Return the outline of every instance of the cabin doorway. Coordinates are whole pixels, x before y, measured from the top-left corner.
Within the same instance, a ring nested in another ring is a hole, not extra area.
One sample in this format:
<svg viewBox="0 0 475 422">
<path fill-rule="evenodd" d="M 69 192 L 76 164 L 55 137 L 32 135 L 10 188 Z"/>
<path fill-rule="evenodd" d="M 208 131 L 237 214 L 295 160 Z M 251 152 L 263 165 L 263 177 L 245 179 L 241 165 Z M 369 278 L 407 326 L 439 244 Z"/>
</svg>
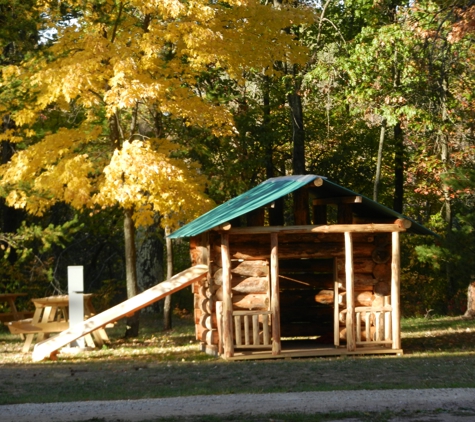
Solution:
<svg viewBox="0 0 475 422">
<path fill-rule="evenodd" d="M 279 284 L 281 321 L 281 338 L 286 343 L 290 342 L 303 341 L 327 345 L 334 344 L 334 308 L 335 258 L 310 258 L 308 259 L 279 259 Z"/>
</svg>

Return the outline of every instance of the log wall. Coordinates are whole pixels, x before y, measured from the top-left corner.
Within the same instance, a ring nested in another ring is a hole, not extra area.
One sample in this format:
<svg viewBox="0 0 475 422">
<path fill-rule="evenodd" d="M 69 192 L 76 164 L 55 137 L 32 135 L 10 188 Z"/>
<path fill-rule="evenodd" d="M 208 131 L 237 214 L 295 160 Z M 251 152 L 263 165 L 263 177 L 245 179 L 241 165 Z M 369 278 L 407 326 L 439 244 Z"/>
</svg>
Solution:
<svg viewBox="0 0 475 422">
<path fill-rule="evenodd" d="M 278 235 L 279 249 L 279 276 L 281 337 L 318 337 L 322 342 L 333 343 L 334 327 L 334 287 L 338 286 L 339 315 L 341 338 L 345 338 L 344 326 L 346 305 L 345 244 L 343 234 L 282 234 Z M 271 300 L 269 274 L 271 243 L 269 234 L 230 235 L 229 244 L 231 260 L 232 311 L 270 311 Z M 391 292 L 391 234 L 380 234 L 353 233 L 353 259 L 355 307 L 380 307 Z M 210 271 L 208 279 L 194 286 L 196 335 L 199 340 L 210 345 L 218 345 L 217 324 L 215 314 L 216 302 L 223 300 L 220 233 L 210 231 L 209 233 L 192 239 L 191 248 L 193 263 L 208 259 Z"/>
</svg>

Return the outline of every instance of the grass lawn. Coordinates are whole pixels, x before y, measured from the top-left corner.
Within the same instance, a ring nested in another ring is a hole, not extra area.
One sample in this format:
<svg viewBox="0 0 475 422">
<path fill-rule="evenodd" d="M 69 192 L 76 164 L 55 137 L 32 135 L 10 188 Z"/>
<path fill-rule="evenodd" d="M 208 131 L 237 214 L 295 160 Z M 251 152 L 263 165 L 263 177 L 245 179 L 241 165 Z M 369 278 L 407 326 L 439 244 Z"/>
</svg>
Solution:
<svg viewBox="0 0 475 422">
<path fill-rule="evenodd" d="M 475 321 L 458 317 L 445 317 L 426 319 L 406 319 L 402 321 L 404 356 L 386 356 L 297 359 L 260 361 L 228 362 L 201 353 L 194 337 L 192 320 L 188 318 L 174 319 L 175 328 L 167 333 L 161 330 L 162 321 L 152 314 L 144 314 L 141 335 L 132 341 L 124 341 L 121 337 L 124 331 L 123 325 L 119 324 L 108 332 L 112 342 L 101 350 L 70 356 L 62 356 L 55 362 L 32 363 L 30 355 L 21 354 L 22 340 L 17 336 L 10 335 L 5 326 L 0 328 L 0 404 L 94 400 L 132 399 L 204 394 L 285 392 L 366 389 L 475 387 Z"/>
</svg>

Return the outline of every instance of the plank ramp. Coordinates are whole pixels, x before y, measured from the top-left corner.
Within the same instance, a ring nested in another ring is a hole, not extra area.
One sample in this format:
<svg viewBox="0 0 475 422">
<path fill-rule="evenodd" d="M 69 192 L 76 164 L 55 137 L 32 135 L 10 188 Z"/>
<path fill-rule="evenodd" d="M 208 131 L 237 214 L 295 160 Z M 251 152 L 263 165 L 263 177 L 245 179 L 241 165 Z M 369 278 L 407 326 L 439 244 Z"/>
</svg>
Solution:
<svg viewBox="0 0 475 422">
<path fill-rule="evenodd" d="M 62 332 L 58 335 L 40 342 L 35 345 L 32 356 L 32 361 L 41 361 L 49 358 L 53 360 L 59 349 L 80 338 L 108 324 L 133 313 L 179 290 L 184 288 L 205 277 L 208 271 L 208 266 L 204 265 L 196 265 L 181 272 L 169 279 L 109 309 L 86 320 L 82 323 L 78 324 Z"/>
</svg>

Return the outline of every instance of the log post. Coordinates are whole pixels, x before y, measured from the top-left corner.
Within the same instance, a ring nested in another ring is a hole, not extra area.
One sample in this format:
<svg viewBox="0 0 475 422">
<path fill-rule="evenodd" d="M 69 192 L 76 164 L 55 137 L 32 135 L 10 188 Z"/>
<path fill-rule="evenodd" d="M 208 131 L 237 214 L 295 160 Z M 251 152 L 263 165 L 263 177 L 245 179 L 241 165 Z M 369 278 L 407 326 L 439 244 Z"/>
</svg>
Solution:
<svg viewBox="0 0 475 422">
<path fill-rule="evenodd" d="M 218 331 L 218 355 L 222 355 L 223 353 L 223 338 L 222 327 L 223 325 L 222 320 L 223 306 L 222 301 L 217 301 L 216 304 L 217 327 Z"/>
<path fill-rule="evenodd" d="M 392 251 L 391 274 L 391 295 L 392 317 L 392 334 L 393 338 L 392 349 L 401 349 L 400 318 L 400 249 L 399 232 L 392 232 Z"/>
<path fill-rule="evenodd" d="M 305 225 L 309 224 L 309 203 L 308 205 L 309 198 L 309 194 L 307 188 L 302 188 L 293 192 L 294 204 L 294 225 Z"/>
<path fill-rule="evenodd" d="M 221 247 L 222 269 L 223 304 L 223 335 L 224 357 L 229 358 L 234 355 L 233 336 L 232 306 L 231 289 L 231 265 L 229 245 L 229 232 L 223 232 L 221 236 Z"/>
<path fill-rule="evenodd" d="M 346 319 L 347 351 L 353 351 L 356 349 L 355 336 L 355 323 L 354 300 L 354 282 L 353 259 L 353 245 L 351 232 L 344 232 L 345 244 L 345 262 L 346 282 L 347 308 Z"/>
<path fill-rule="evenodd" d="M 340 311 L 339 300 L 339 291 L 338 268 L 338 263 L 336 257 L 333 260 L 333 266 L 334 288 L 334 346 L 339 348 L 340 342 L 340 326 L 339 315 Z"/>
<path fill-rule="evenodd" d="M 272 355 L 279 355 L 281 351 L 280 317 L 279 276 L 278 247 L 278 233 L 271 233 L 271 243 L 270 266 L 271 290 L 271 301 L 272 323 Z"/>
</svg>

